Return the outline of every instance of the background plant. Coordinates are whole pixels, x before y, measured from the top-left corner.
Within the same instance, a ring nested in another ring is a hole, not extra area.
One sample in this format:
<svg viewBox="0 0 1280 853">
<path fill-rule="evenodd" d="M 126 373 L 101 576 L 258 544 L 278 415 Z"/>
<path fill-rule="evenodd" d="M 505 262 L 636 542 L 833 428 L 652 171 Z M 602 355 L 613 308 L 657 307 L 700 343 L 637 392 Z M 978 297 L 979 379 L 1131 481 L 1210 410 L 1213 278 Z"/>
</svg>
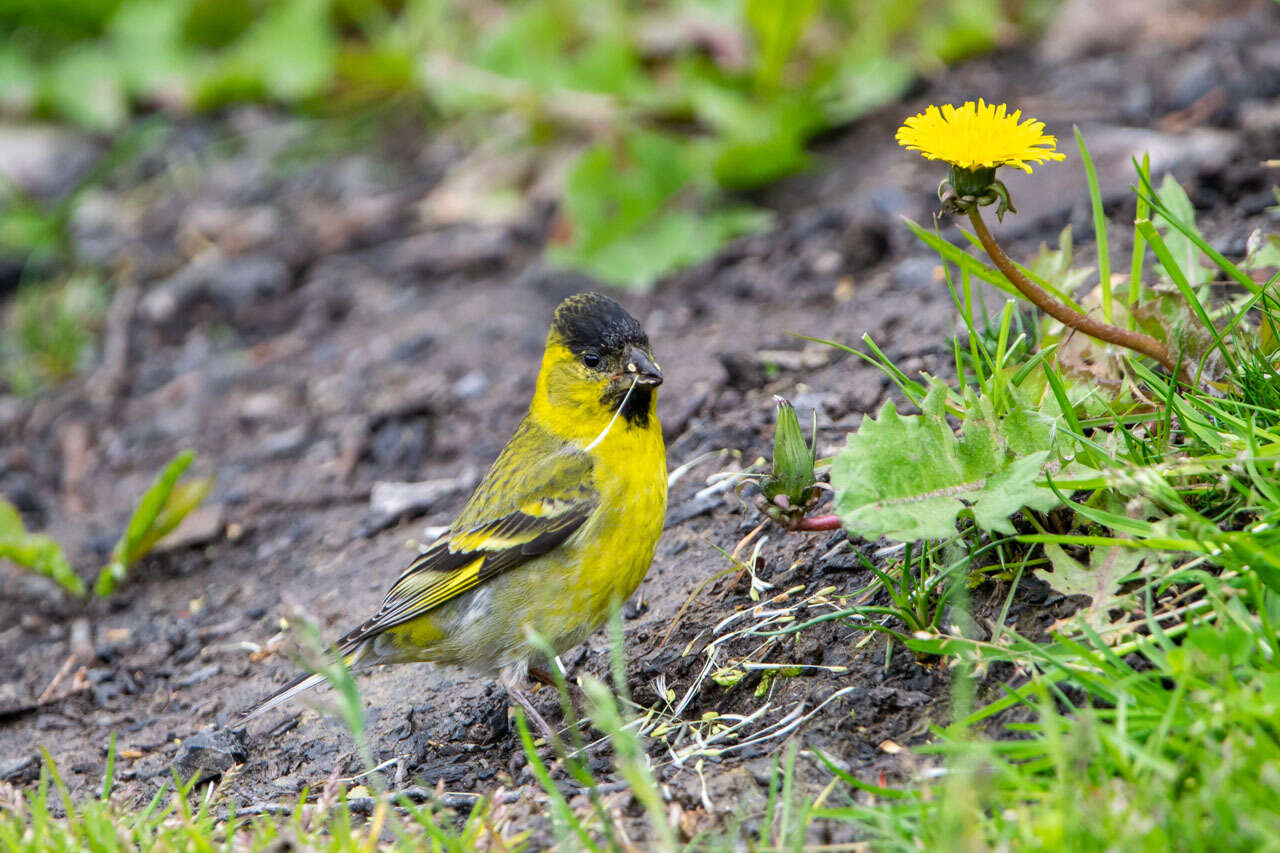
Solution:
<svg viewBox="0 0 1280 853">
<path fill-rule="evenodd" d="M 198 506 L 213 485 L 213 477 L 181 479 L 194 460 L 194 453 L 188 450 L 180 453 L 165 466 L 140 500 L 123 533 L 113 548 L 108 563 L 100 570 L 93 587 L 95 595 L 107 597 L 126 579 L 129 568 L 149 553 L 161 539 L 175 529 L 190 512 Z M 74 595 L 80 596 L 86 593 L 84 581 L 74 571 L 60 544 L 50 537 L 27 531 L 17 508 L 0 496 L 0 558 L 6 558 L 31 571 L 50 578 Z"/>
<path fill-rule="evenodd" d="M 781 4 L 756 0 L 668 0 L 655 4 L 577 0 L 529 0 L 508 6 L 475 6 L 443 0 L 237 0 L 64 0 L 0 8 L 0 105 L 12 112 L 54 117 L 97 131 L 117 132 L 140 107 L 179 113 L 250 101 L 270 101 L 313 115 L 347 115 L 414 104 L 435 114 L 437 128 L 452 128 L 474 151 L 445 180 L 456 203 L 447 216 L 487 222 L 519 213 L 527 189 L 550 182 L 563 205 L 551 258 L 617 285 L 647 286 L 666 273 L 709 256 L 728 239 L 764 227 L 767 216 L 732 195 L 806 167 L 810 138 L 897 98 L 918 74 L 991 47 L 1010 24 L 1032 28 L 1051 5 L 990 0 L 878 0 L 853 7 L 825 0 Z"/>
</svg>

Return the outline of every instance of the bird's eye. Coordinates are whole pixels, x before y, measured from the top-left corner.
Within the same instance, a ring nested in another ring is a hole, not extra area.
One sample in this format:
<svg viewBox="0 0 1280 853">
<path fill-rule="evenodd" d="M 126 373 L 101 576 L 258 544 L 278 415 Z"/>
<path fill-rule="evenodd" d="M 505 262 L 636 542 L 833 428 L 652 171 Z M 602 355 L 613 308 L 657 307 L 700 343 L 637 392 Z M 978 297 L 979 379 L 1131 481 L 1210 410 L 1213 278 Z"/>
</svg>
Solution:
<svg viewBox="0 0 1280 853">
<path fill-rule="evenodd" d="M 601 359 L 598 353 L 593 350 L 588 350 L 582 354 L 582 363 L 589 368 L 595 368 L 599 366 L 601 362 Z"/>
</svg>

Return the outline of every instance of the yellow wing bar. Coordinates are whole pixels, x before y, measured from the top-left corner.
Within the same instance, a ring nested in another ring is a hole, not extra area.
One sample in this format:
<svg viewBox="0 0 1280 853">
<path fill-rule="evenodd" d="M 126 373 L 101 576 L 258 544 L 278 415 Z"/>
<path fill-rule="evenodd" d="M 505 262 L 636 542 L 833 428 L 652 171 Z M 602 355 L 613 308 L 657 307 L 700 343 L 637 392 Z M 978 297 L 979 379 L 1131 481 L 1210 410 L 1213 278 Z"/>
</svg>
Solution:
<svg viewBox="0 0 1280 853">
<path fill-rule="evenodd" d="M 395 626 L 411 620 L 467 592 L 489 579 L 559 547 L 585 523 L 595 505 L 590 502 L 557 501 L 559 513 L 537 516 L 518 511 L 443 539 L 418 556 L 402 574 L 389 591 L 379 612 L 339 641 L 344 648 L 353 647 Z"/>
</svg>

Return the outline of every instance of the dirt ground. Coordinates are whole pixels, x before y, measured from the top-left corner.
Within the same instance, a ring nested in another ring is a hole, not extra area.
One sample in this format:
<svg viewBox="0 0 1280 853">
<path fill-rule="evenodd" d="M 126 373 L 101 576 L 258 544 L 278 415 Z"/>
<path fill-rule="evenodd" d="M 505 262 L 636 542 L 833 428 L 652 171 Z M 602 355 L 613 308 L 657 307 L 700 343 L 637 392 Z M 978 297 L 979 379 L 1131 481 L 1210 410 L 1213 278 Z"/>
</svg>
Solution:
<svg viewBox="0 0 1280 853">
<path fill-rule="evenodd" d="M 21 508 L 29 526 L 57 537 L 84 572 L 103 563 L 144 486 L 177 450 L 194 448 L 199 472 L 218 476 L 206 505 L 110 599 L 82 605 L 8 564 L 0 566 L 0 779 L 30 785 L 44 745 L 77 796 L 100 785 L 110 732 L 118 737 L 117 788 L 138 804 L 150 798 L 189 739 L 223 725 L 295 671 L 273 642 L 283 616 L 301 607 L 333 638 L 369 614 L 432 527 L 446 524 L 524 413 L 552 308 L 564 295 L 596 285 L 542 264 L 539 249 L 555 222 L 545 209 L 510 227 L 423 226 L 417 205 L 460 151 L 397 129 L 359 153 L 288 155 L 308 131 L 281 114 L 250 108 L 189 123 L 121 180 L 93 194 L 76 220 L 77 250 L 137 282 L 116 292 L 98 366 L 84 378 L 35 400 L 0 398 L 0 491 Z M 774 393 L 819 413 L 823 454 L 893 393 L 880 373 L 860 360 L 795 338 L 792 332 L 855 344 L 868 332 L 905 371 L 948 373 L 955 314 L 935 260 L 897 220 L 929 221 L 941 170 L 892 145 L 893 127 L 926 104 L 978 97 L 1009 102 L 1046 121 L 1069 160 L 1008 181 L 1021 212 L 1000 229 L 1022 258 L 1070 221 L 1082 246 L 1091 232 L 1083 170 L 1070 137 L 1075 122 L 1089 140 L 1114 223 L 1132 221 L 1130 157 L 1149 150 L 1155 175 L 1170 169 L 1188 187 L 1209 242 L 1238 258 L 1252 229 L 1276 230 L 1273 158 L 1280 133 L 1280 8 L 1270 2 L 1205 4 L 1164 1 L 1085 14 L 1101 3 L 1069 2 L 1041 40 L 968 63 L 918 87 L 911 99 L 819 141 L 813 169 L 751 198 L 776 213 L 775 226 L 644 294 L 619 297 L 645 325 L 668 375 L 659 399 L 671 470 L 689 466 L 672 487 L 667 528 L 648 578 L 625 612 L 629 685 L 637 703 L 659 706 L 663 685 L 681 697 L 703 670 L 718 622 L 751 605 L 747 578 L 703 583 L 731 566 L 725 556 L 761 519 L 737 490 L 708 488 L 711 475 L 744 469 L 770 450 Z M 759 649 L 764 637 L 741 635 L 719 648 L 717 667 L 742 659 L 816 666 L 765 685 L 757 670 L 729 688 L 704 678 L 679 717 L 691 724 L 668 745 L 650 741 L 656 771 L 696 831 L 760 812 L 772 767 L 789 742 L 818 747 L 872 783 L 903 781 L 921 768 L 908 751 L 948 718 L 949 672 L 852 624 L 832 621 Z M 504 788 L 511 825 L 540 828 L 541 800 L 511 727 L 504 693 L 488 680 L 424 665 L 382 669 L 361 679 L 373 752 L 393 783 L 477 794 Z M 361 766 L 341 724 L 295 705 L 249 726 L 245 763 L 223 794 L 243 805 L 281 803 Z M 877 543 L 844 544 L 843 534 L 790 534 L 766 528 L 760 579 L 800 600 L 828 587 L 852 594 L 872 581 L 855 551 L 883 560 Z M 1015 594 L 1008 619 L 1033 636 L 1073 607 L 1038 577 L 1027 577 Z M 705 712 L 753 715 L 724 755 L 679 758 Z M 441 486 L 428 507 L 386 518 L 370 507 L 375 482 L 430 480 Z M 566 661 L 576 671 L 607 672 L 608 645 L 602 632 Z M 976 622 L 996 618 L 1009 588 L 994 582 L 973 591 Z M 558 698 L 548 689 L 535 695 L 546 714 L 558 720 Z M 828 777 L 803 759 L 800 778 L 818 784 Z M 593 765 L 609 781 L 608 754 Z"/>
</svg>

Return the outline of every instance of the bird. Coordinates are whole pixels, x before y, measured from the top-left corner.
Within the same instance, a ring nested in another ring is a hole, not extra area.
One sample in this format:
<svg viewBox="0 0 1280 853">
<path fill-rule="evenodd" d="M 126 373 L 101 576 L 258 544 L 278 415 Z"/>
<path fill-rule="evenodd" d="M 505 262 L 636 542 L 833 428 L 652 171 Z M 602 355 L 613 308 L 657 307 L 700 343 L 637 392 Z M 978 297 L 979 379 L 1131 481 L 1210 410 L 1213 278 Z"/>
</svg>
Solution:
<svg viewBox="0 0 1280 853">
<path fill-rule="evenodd" d="M 522 689 L 532 667 L 545 659 L 529 639 L 533 631 L 558 655 L 584 642 L 639 585 L 649 570 L 664 523 L 667 493 L 665 446 L 655 406 L 663 375 L 642 325 L 615 300 L 597 292 L 583 292 L 564 299 L 555 310 L 528 412 L 447 531 L 415 557 L 390 587 L 378 612 L 336 641 L 336 652 L 353 671 L 383 664 L 422 662 L 456 666 L 497 679 L 545 737 L 551 730 Z M 242 714 L 243 723 L 282 704 L 325 679 L 319 674 L 302 674 Z"/>
</svg>

